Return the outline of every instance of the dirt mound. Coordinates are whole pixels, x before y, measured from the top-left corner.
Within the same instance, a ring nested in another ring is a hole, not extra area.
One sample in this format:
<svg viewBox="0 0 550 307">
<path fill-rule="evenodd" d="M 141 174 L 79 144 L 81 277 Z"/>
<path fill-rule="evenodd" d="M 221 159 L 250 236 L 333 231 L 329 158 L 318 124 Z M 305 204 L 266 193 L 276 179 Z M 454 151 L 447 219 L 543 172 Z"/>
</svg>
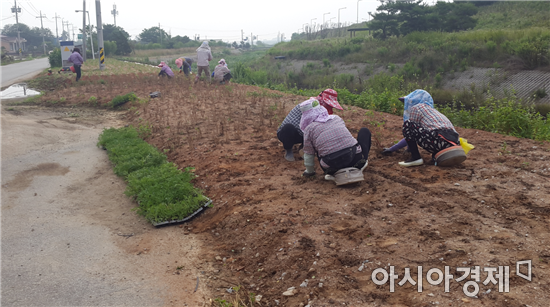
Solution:
<svg viewBox="0 0 550 307">
<path fill-rule="evenodd" d="M 155 145 L 182 168 L 193 166 L 197 175 L 195 182 L 214 202 L 214 206 L 192 222 L 193 232 L 201 232 L 208 240 L 211 250 L 206 257 L 215 269 L 206 273 L 214 297 L 226 298 L 228 286 L 243 285 L 247 291 L 263 295 L 261 303 L 270 306 L 297 306 L 301 303 L 312 306 L 340 305 L 363 306 L 379 305 L 396 306 L 455 305 L 471 301 L 472 305 L 501 306 L 545 306 L 550 298 L 548 262 L 550 258 L 549 216 L 550 212 L 550 144 L 467 129 L 457 129 L 460 135 L 476 146 L 462 166 L 442 168 L 431 165 L 403 169 L 396 163 L 406 158 L 400 152 L 388 158 L 379 155 L 381 148 L 401 138 L 402 118 L 352 107 L 336 113 L 343 118 L 354 136 L 363 125 L 372 129 L 374 141 L 365 175 L 365 182 L 339 188 L 319 175 L 311 179 L 302 178 L 303 159 L 291 163 L 284 160 L 282 147 L 276 136 L 277 126 L 292 107 L 306 98 L 235 84 L 223 86 L 191 83 L 189 79 L 178 76 L 173 80 L 149 80 L 134 88 L 130 79 L 124 85 L 112 85 L 111 91 L 136 91 L 140 97 L 153 91 L 160 91 L 162 95 L 146 104 L 134 106 L 127 116 L 129 122 L 151 134 L 147 141 Z M 465 281 L 450 281 L 449 292 L 445 292 L 444 282 L 436 286 L 429 285 L 425 273 L 434 267 L 444 272 L 447 265 L 456 279 L 463 275 L 455 268 L 480 266 L 479 294 L 471 299 L 462 292 Z M 417 281 L 417 267 L 423 266 L 423 291 L 408 283 L 390 292 L 389 281 L 380 287 L 372 282 L 371 273 L 378 268 L 389 269 L 395 267 L 396 284 L 403 279 L 405 268 L 410 268 L 413 280 Z M 487 278 L 486 267 L 510 266 L 509 293 L 499 292 L 499 284 L 483 283 Z M 516 261 L 532 260 L 532 282 L 519 277 L 516 272 Z M 86 85 L 85 93 L 93 93 L 104 85 Z M 291 286 L 296 288 L 293 296 L 282 296 Z M 424 161 L 430 161 L 430 155 L 423 151 Z"/>
</svg>

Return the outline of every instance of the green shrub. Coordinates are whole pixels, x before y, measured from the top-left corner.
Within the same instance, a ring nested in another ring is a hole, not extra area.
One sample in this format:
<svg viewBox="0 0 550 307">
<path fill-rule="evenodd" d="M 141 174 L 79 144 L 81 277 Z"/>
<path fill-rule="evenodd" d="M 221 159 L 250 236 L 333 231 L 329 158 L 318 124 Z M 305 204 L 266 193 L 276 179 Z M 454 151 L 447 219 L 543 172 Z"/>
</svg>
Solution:
<svg viewBox="0 0 550 307">
<path fill-rule="evenodd" d="M 132 92 L 125 95 L 120 95 L 115 97 L 108 105 L 113 108 L 115 108 L 127 102 L 137 100 L 137 96 Z"/>
<path fill-rule="evenodd" d="M 550 140 L 550 123 L 539 113 L 532 108 L 517 102 L 515 96 L 503 99 L 489 98 L 484 104 L 471 110 L 467 110 L 459 105 L 450 105 L 440 108 L 440 111 L 448 117 L 455 125 L 467 128 L 471 128 L 518 137 L 539 140 Z"/>
<path fill-rule="evenodd" d="M 50 66 L 50 67 L 54 68 L 55 67 L 62 67 L 62 63 L 61 52 L 59 48 L 54 48 L 54 50 L 49 54 L 48 58 Z"/>
</svg>

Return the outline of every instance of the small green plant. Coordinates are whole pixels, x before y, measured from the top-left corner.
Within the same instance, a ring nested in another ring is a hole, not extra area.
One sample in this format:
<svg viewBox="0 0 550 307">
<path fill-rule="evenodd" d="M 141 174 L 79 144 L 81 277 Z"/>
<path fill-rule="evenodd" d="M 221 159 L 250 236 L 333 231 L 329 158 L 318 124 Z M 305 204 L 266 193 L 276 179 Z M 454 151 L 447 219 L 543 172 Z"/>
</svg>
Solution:
<svg viewBox="0 0 550 307">
<path fill-rule="evenodd" d="M 148 124 L 150 123 L 141 123 L 137 129 L 138 133 L 138 134 L 141 139 L 145 139 L 149 137 L 151 134 L 151 126 Z"/>
<path fill-rule="evenodd" d="M 61 97 L 59 101 L 60 102 L 62 103 L 66 101 L 66 98 L 65 97 Z"/>
<path fill-rule="evenodd" d="M 95 96 L 91 96 L 88 100 L 88 103 L 93 104 L 91 105 L 97 106 L 98 101 L 96 97 Z"/>
<path fill-rule="evenodd" d="M 251 292 L 247 294 L 243 295 L 241 290 L 241 286 L 235 286 L 230 288 L 230 292 L 234 295 L 228 300 L 217 298 L 213 300 L 214 306 L 219 307 L 255 307 L 256 299 L 256 294 Z"/>
<path fill-rule="evenodd" d="M 499 151 L 499 155 L 504 155 L 512 153 L 508 150 L 507 149 L 507 143 L 504 141 L 501 145 L 501 147 Z"/>
<path fill-rule="evenodd" d="M 324 67 L 331 67 L 331 63 L 330 63 L 329 59 L 323 59 L 323 63 Z"/>
<path fill-rule="evenodd" d="M 533 93 L 534 98 L 539 99 L 543 98 L 547 96 L 546 90 L 543 88 L 539 88 L 541 89 L 537 89 L 534 93 L 534 95 Z"/>
</svg>

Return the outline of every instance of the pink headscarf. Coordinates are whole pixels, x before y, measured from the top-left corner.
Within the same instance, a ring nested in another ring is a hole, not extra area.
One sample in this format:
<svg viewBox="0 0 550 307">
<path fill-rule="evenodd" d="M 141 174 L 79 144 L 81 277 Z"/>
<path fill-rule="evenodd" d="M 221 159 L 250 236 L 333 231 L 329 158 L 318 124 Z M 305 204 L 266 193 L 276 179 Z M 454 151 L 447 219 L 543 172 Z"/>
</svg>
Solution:
<svg viewBox="0 0 550 307">
<path fill-rule="evenodd" d="M 178 68 L 181 68 L 183 64 L 183 60 L 180 58 L 179 58 L 175 60 L 175 63 Z"/>
<path fill-rule="evenodd" d="M 343 109 L 337 100 L 337 93 L 335 90 L 331 89 L 326 89 L 317 96 L 316 98 L 320 103 L 323 106 L 328 110 L 328 114 L 331 115 L 333 114 L 333 108 L 340 109 L 338 110 L 343 110 Z"/>
<path fill-rule="evenodd" d="M 310 98 L 300 104 L 300 108 L 302 112 L 302 115 L 300 123 L 300 128 L 303 132 L 312 122 L 319 122 L 323 123 L 333 119 L 336 115 L 329 115 L 327 109 L 321 106 L 318 101 L 314 98 Z"/>
<path fill-rule="evenodd" d="M 157 66 L 160 67 L 164 67 L 166 65 L 165 61 L 161 61 L 161 63 Z"/>
</svg>

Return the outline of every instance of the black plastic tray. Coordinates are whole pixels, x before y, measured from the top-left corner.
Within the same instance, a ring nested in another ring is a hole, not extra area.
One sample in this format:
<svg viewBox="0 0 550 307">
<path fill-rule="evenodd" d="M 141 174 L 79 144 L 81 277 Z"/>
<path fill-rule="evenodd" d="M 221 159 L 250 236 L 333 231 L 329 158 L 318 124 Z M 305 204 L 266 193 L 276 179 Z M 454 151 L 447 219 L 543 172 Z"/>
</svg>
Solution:
<svg viewBox="0 0 550 307">
<path fill-rule="evenodd" d="M 212 202 L 212 200 L 208 198 L 207 202 L 194 212 L 190 215 L 183 219 L 179 220 L 175 220 L 160 222 L 158 223 L 152 222 L 153 226 L 157 227 L 164 226 L 172 225 L 185 222 L 196 216 L 196 215 L 200 213 L 209 206 Z"/>
</svg>

